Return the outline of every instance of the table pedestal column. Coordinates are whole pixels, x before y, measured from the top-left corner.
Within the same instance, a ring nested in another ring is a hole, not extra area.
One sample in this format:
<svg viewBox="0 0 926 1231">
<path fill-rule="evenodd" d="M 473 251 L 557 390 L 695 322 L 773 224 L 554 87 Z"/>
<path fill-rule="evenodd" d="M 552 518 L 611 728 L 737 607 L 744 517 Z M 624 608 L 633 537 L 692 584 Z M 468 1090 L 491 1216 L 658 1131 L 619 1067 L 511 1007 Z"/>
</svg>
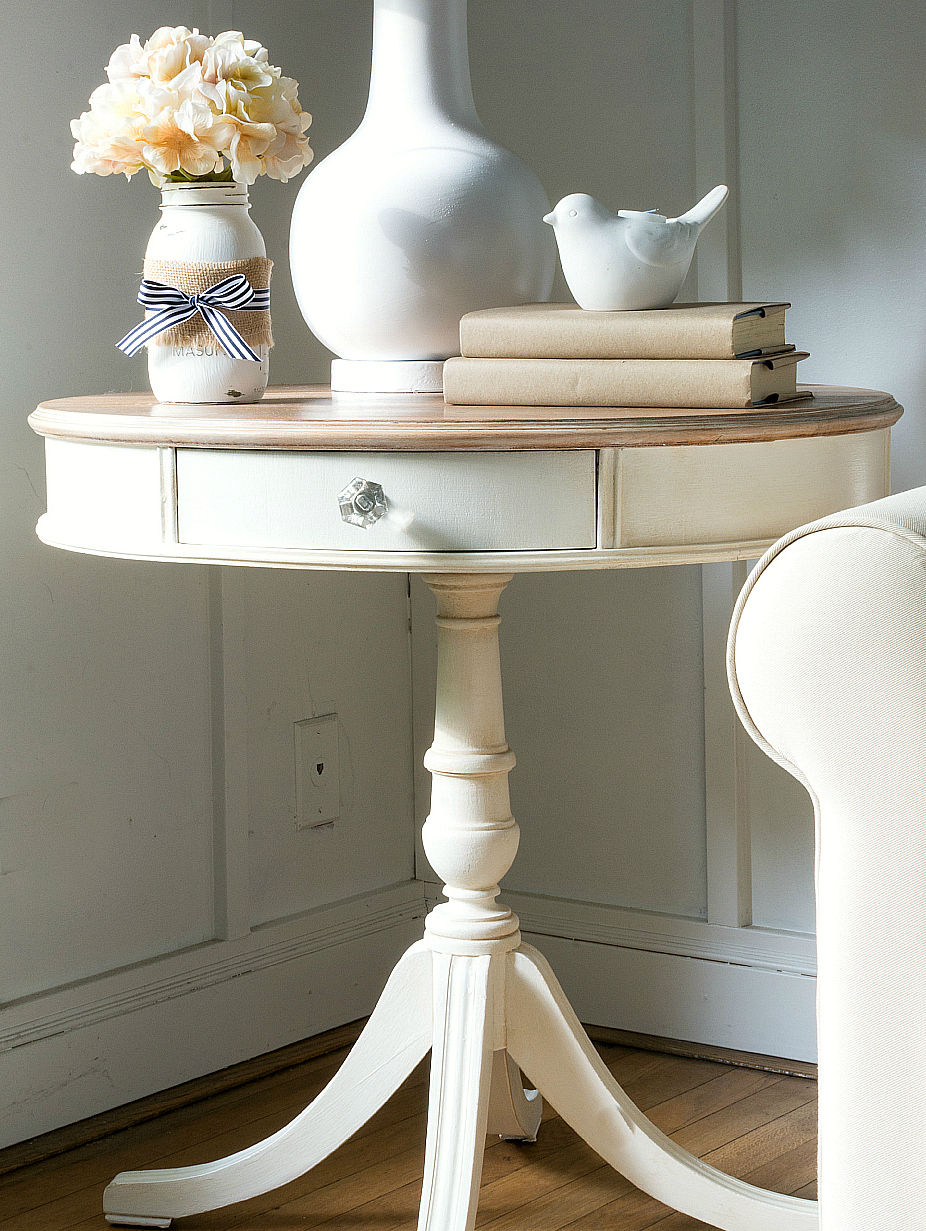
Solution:
<svg viewBox="0 0 926 1231">
<path fill-rule="evenodd" d="M 504 992 L 507 956 L 520 945 L 519 920 L 508 908 L 498 905 L 499 882 L 514 862 L 520 832 L 509 807 L 508 774 L 516 761 L 505 740 L 498 638 L 498 600 L 510 576 L 453 574 L 424 576 L 438 603 L 438 659 L 434 741 L 423 761 L 432 775 L 431 811 L 421 833 L 428 860 L 445 883 L 446 902 L 437 906 L 426 919 L 425 943 L 434 953 L 434 1010 L 428 1126 L 419 1231 L 463 1231 L 474 1226 L 486 1131 L 534 1141 L 542 1114 L 538 1092 L 524 1093 L 518 1070 L 506 1052 Z"/>
<path fill-rule="evenodd" d="M 349 1137 L 379 1109 L 431 1047 L 432 1053 L 428 1126 L 419 1231 L 470 1231 L 474 1225 L 486 1132 L 532 1141 L 540 1123 L 540 1095 L 522 1088 L 519 1067 L 582 1138 L 635 1185 L 663 1203 L 725 1231 L 817 1231 L 817 1203 L 760 1190 L 713 1169 L 671 1142 L 635 1107 L 600 1060 L 542 955 L 520 941 L 517 917 L 497 902 L 498 882 L 513 863 L 519 828 L 510 813 L 507 776 L 515 761 L 505 742 L 497 629 L 497 601 L 510 577 L 501 575 L 443 574 L 425 576 L 438 601 L 439 645 L 435 737 L 425 761 L 433 776 L 432 808 L 423 833 L 428 858 L 445 883 L 446 900 L 428 915 L 424 938 L 403 954 L 362 1034 L 336 1076 L 305 1111 L 268 1140 L 215 1163 L 168 1170 L 121 1173 L 104 1192 L 104 1209 L 112 1223 L 167 1227 L 172 1218 L 206 1211 L 268 1191 L 305 1173 Z"/>
</svg>

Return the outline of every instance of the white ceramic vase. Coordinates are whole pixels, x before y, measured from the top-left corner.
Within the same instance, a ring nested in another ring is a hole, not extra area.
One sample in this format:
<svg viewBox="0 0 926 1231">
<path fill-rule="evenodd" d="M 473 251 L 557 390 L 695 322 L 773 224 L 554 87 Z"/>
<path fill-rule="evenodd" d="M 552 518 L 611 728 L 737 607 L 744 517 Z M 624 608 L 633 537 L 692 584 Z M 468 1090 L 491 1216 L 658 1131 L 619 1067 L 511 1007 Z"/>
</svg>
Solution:
<svg viewBox="0 0 926 1231">
<path fill-rule="evenodd" d="M 248 186 L 234 183 L 171 185 L 162 188 L 161 219 L 153 230 L 145 253 L 146 267 L 149 262 L 177 262 L 201 265 L 220 265 L 267 256 L 263 238 L 249 215 Z M 252 346 L 261 362 L 228 356 L 214 337 L 206 341 L 160 345 L 155 341 L 148 344 L 148 369 L 152 392 L 161 403 L 253 402 L 259 400 L 267 386 L 269 367 L 269 345 L 263 344 Z M 216 281 L 226 274 L 217 272 Z"/>
<path fill-rule="evenodd" d="M 332 364 L 332 384 L 335 389 L 362 391 L 440 391 L 442 360 L 459 352 L 459 319 L 466 311 L 548 299 L 555 266 L 555 245 L 542 220 L 549 207 L 538 178 L 517 158 L 488 139 L 476 113 L 471 88 L 467 50 L 466 0 L 374 0 L 373 55 L 369 102 L 358 131 L 313 170 L 298 193 L 292 220 L 290 256 L 295 294 L 310 330 L 340 358 Z"/>
</svg>

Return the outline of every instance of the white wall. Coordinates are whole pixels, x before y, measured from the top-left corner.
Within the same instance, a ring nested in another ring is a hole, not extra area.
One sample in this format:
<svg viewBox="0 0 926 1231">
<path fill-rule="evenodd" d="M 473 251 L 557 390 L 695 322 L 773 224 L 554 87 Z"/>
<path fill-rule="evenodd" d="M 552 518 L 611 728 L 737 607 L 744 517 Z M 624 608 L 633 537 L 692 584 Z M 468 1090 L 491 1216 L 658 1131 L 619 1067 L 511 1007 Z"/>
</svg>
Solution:
<svg viewBox="0 0 926 1231">
<path fill-rule="evenodd" d="M 677 211 L 721 179 L 733 189 L 729 205 L 700 241 L 698 268 L 689 290 L 701 298 L 789 299 L 790 337 L 813 355 L 803 368 L 806 380 L 890 390 L 908 409 L 894 433 L 894 486 L 899 490 L 924 481 L 924 234 L 926 230 L 926 78 L 921 59 L 926 11 L 912 0 L 865 8 L 848 0 L 760 5 L 752 0 L 692 0 L 676 4 L 511 4 L 470 6 L 477 104 L 489 129 L 532 162 L 554 199 L 567 191 L 588 190 L 610 205 Z M 731 574 L 681 569 L 642 575 L 516 579 L 505 596 L 503 625 L 509 736 L 520 762 L 512 778 L 513 807 L 522 825 L 522 852 L 507 881 L 523 920 L 550 953 L 584 1019 L 812 1059 L 814 1054 L 812 813 L 802 789 L 749 745 L 735 740 L 718 686 Z M 427 678 L 433 638 L 420 617 L 414 621 L 415 660 Z M 427 684 L 417 680 L 419 750 L 426 742 Z M 701 667 L 705 668 L 706 724 L 700 708 Z M 416 613 L 429 610 L 427 596 L 414 590 Z M 665 996 L 674 979 L 688 995 Z"/>
<path fill-rule="evenodd" d="M 913 0 L 897 0 L 872 6 L 837 0 L 810 5 L 788 0 L 772 5 L 740 0 L 735 4 L 738 53 L 740 208 L 744 296 L 788 299 L 794 304 L 789 314 L 792 338 L 812 355 L 802 366 L 805 380 L 889 390 L 906 409 L 892 434 L 892 477 L 895 491 L 926 483 L 926 114 L 926 72 L 921 51 L 926 39 L 926 8 Z M 802 793 L 785 774 L 756 753 L 753 764 L 756 921 L 803 929 L 812 928 L 811 825 Z"/>
<path fill-rule="evenodd" d="M 426 743 L 433 672 L 432 598 L 417 580 L 412 589 L 414 670 L 409 671 L 406 580 L 140 564 L 66 555 L 39 545 L 32 528 L 43 507 L 42 445 L 24 423 L 37 400 L 146 385 L 143 357 L 127 361 L 112 346 L 132 321 L 141 255 L 158 206 L 150 184 L 73 176 L 67 121 L 83 109 L 115 42 L 167 22 L 245 28 L 300 82 L 319 158 L 347 136 L 363 113 L 369 50 L 369 0 L 242 0 L 105 4 L 98 0 L 51 0 L 38 12 L 6 14 L 14 55 L 5 106 L 3 398 L 0 707 L 0 1145 L 366 1013 L 396 952 L 417 932 L 426 886 L 414 880 L 412 693 L 417 757 Z M 809 378 L 890 389 L 908 408 L 895 433 L 895 486 L 915 486 L 923 472 L 926 93 L 920 59 L 926 13 L 912 0 L 865 11 L 849 0 L 759 6 L 754 0 L 505 0 L 469 0 L 476 104 L 489 131 L 534 167 L 552 197 L 588 190 L 610 205 L 679 211 L 724 176 L 734 191 L 724 217 L 708 230 L 688 292 L 715 295 L 748 296 L 792 299 L 792 337 L 811 350 Z M 519 760 L 511 791 L 524 842 L 507 894 L 551 958 L 586 1020 L 798 1056 L 812 1053 L 811 818 L 799 790 L 752 755 L 748 812 L 728 815 L 733 742 L 718 669 L 735 572 L 687 569 L 516 579 L 502 602 L 508 733 Z M 324 380 L 327 356 L 301 324 L 286 271 L 288 217 L 298 184 L 258 183 L 252 208 L 274 258 L 274 382 Z M 341 718 L 344 822 L 333 834 L 297 835 L 292 827 L 292 722 L 335 709 Z M 370 722 L 370 698 L 392 721 Z M 426 781 L 419 775 L 417 811 L 426 808 Z M 723 79 L 735 43 L 739 70 Z"/>
<path fill-rule="evenodd" d="M 42 442 L 25 425 L 30 409 L 47 397 L 147 387 L 144 356 L 126 360 L 113 344 L 137 318 L 135 299 L 144 244 L 158 216 L 159 195 L 143 175 L 130 181 L 72 174 L 69 120 L 85 108 L 113 47 L 131 34 L 181 22 L 217 31 L 235 24 L 234 6 L 165 0 L 114 6 L 91 0 L 53 0 L 37 12 L 11 8 L 6 23 L 16 54 L 4 125 L 3 246 L 4 289 L 0 607 L 0 1146 L 368 1013 L 396 955 L 417 934 L 424 896 L 414 878 L 407 579 L 141 564 L 71 555 L 40 545 L 33 530 L 44 503 Z M 364 69 L 341 75 L 330 50 L 349 27 L 339 6 L 307 5 L 313 32 L 293 38 L 293 5 L 240 5 L 240 20 L 304 86 L 307 107 L 326 99 L 329 112 L 316 131 L 320 154 L 344 139 L 364 106 Z M 288 383 L 324 378 L 328 358 L 307 332 L 294 305 L 286 261 L 289 213 L 298 184 L 259 184 L 252 207 L 275 261 L 273 379 Z M 295 831 L 293 722 L 330 711 L 339 715 L 343 815 L 333 831 Z M 350 5 L 361 41 L 369 38 L 366 5 Z M 394 718 L 371 722 L 370 698 Z"/>
<path fill-rule="evenodd" d="M 902 491 L 926 480 L 926 441 L 923 430 L 926 376 L 923 358 L 926 345 L 926 227 L 926 73 L 922 53 L 926 31 L 926 7 L 911 0 L 893 0 L 875 5 L 858 5 L 849 0 L 828 0 L 812 5 L 785 0 L 770 6 L 751 0 L 738 0 L 741 193 L 744 287 L 749 296 L 765 289 L 793 300 L 794 333 L 813 355 L 806 365 L 807 379 L 890 390 L 907 410 L 892 434 L 894 487 Z"/>
<path fill-rule="evenodd" d="M 631 573 L 517 578 L 506 592 L 502 630 L 508 737 L 519 759 L 512 781 L 513 806 L 522 826 L 522 849 L 506 883 L 512 890 L 630 906 L 699 918 L 706 917 L 700 599 L 698 570 L 668 569 Z M 690 3 L 686 0 L 588 0 L 568 15 L 561 4 L 515 0 L 504 6 L 470 3 L 472 69 L 477 107 L 490 133 L 536 168 L 553 203 L 569 192 L 587 191 L 611 206 L 681 213 L 695 200 Z M 659 824 L 660 844 L 652 843 L 653 824 Z M 560 283 L 558 297 L 570 298 Z"/>
<path fill-rule="evenodd" d="M 724 634 L 738 572 L 714 566 L 627 573 L 516 578 L 504 596 L 502 633 L 508 736 L 519 760 L 511 782 L 513 807 L 522 829 L 521 852 L 505 884 L 528 932 L 561 964 L 558 970 L 584 1020 L 798 1057 L 813 1057 L 812 824 L 804 793 L 735 738 L 723 680 Z M 741 261 L 752 277 L 754 252 L 740 237 L 737 128 L 745 92 L 737 87 L 735 6 L 722 0 L 561 4 L 522 1 L 503 7 L 470 3 L 476 106 L 490 131 L 534 165 L 554 201 L 569 191 L 589 191 L 608 205 L 680 213 L 717 182 L 731 183 L 732 202 L 699 243 L 700 260 L 682 297 L 738 298 Z M 417 747 L 425 747 L 433 636 L 424 619 L 432 607 L 424 590 L 413 587 Z M 749 293 L 763 299 L 792 294 L 758 277 Z M 419 774 L 419 813 L 425 809 L 426 776 Z"/>
</svg>

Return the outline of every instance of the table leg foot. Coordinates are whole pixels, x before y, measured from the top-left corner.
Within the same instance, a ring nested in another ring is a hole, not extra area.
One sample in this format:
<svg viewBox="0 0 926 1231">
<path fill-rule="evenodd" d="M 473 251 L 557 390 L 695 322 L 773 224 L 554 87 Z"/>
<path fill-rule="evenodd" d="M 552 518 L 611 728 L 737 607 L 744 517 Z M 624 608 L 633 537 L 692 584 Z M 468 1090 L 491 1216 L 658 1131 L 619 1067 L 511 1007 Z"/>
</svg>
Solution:
<svg viewBox="0 0 926 1231">
<path fill-rule="evenodd" d="M 226 1158 L 206 1164 L 172 1169 L 120 1173 L 104 1191 L 104 1211 L 111 1224 L 167 1227 L 171 1219 L 215 1209 L 268 1191 L 303 1175 L 345 1141 L 381 1107 L 427 1053 L 432 1037 L 432 952 L 419 941 L 405 953 L 390 978 L 370 1020 L 340 1069 L 316 1099 L 295 1119 L 267 1140 Z"/>
<path fill-rule="evenodd" d="M 487 1131 L 490 1135 L 496 1134 L 506 1140 L 532 1143 L 536 1141 L 542 1114 L 542 1100 L 537 1089 L 524 1090 L 520 1070 L 506 1050 L 499 1050 L 494 1053 Z"/>
<path fill-rule="evenodd" d="M 646 1118 L 615 1081 L 591 1044 L 544 957 L 526 944 L 510 955 L 506 994 L 507 1044 L 509 1052 L 559 1114 L 608 1162 L 637 1187 L 672 1208 L 725 1231 L 817 1231 L 818 1203 L 759 1189 L 707 1165 L 671 1141 Z"/>
<path fill-rule="evenodd" d="M 106 1215 L 106 1221 L 112 1224 L 139 1227 L 168 1228 L 172 1222 L 171 1218 L 162 1218 L 126 1215 L 118 1216 Z"/>
</svg>

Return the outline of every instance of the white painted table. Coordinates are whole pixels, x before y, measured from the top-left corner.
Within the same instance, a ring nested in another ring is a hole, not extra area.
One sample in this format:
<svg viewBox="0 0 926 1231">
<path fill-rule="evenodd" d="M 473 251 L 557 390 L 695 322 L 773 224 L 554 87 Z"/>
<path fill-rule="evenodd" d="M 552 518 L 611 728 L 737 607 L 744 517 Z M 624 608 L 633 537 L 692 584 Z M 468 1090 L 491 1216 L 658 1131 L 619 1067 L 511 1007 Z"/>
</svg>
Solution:
<svg viewBox="0 0 926 1231">
<path fill-rule="evenodd" d="M 438 600 L 439 642 L 435 739 L 425 761 L 434 781 L 423 843 L 448 898 L 427 917 L 424 937 L 401 957 L 363 1034 L 331 1083 L 299 1117 L 268 1140 L 210 1165 L 119 1174 L 103 1195 L 111 1222 L 155 1227 L 267 1191 L 303 1174 L 355 1132 L 388 1098 L 431 1048 L 430 1104 L 419 1231 L 469 1231 L 474 1222 L 486 1132 L 533 1141 L 540 1122 L 540 1095 L 522 1088 L 521 1069 L 585 1140 L 632 1182 L 665 1204 L 727 1231 L 811 1231 L 818 1223 L 816 1203 L 759 1190 L 703 1164 L 670 1141 L 631 1103 L 599 1059 L 541 954 L 521 941 L 517 916 L 497 901 L 498 883 L 513 863 L 520 831 L 510 812 L 507 778 L 515 760 L 505 741 L 497 637 L 499 596 L 514 573 L 742 560 L 758 556 L 781 533 L 832 511 L 881 497 L 889 491 L 889 434 L 902 409 L 885 393 L 819 387 L 813 401 L 775 410 L 681 416 L 678 411 L 637 412 L 578 409 L 450 407 L 427 395 L 332 395 L 322 388 L 272 389 L 257 406 L 158 406 L 149 395 L 112 395 L 43 403 L 29 421 L 46 439 L 49 507 L 37 530 L 45 542 L 71 550 L 130 558 L 317 569 L 421 572 Z M 368 482 L 353 513 L 372 503 L 377 519 L 364 528 L 344 520 L 337 496 L 357 477 Z"/>
</svg>

